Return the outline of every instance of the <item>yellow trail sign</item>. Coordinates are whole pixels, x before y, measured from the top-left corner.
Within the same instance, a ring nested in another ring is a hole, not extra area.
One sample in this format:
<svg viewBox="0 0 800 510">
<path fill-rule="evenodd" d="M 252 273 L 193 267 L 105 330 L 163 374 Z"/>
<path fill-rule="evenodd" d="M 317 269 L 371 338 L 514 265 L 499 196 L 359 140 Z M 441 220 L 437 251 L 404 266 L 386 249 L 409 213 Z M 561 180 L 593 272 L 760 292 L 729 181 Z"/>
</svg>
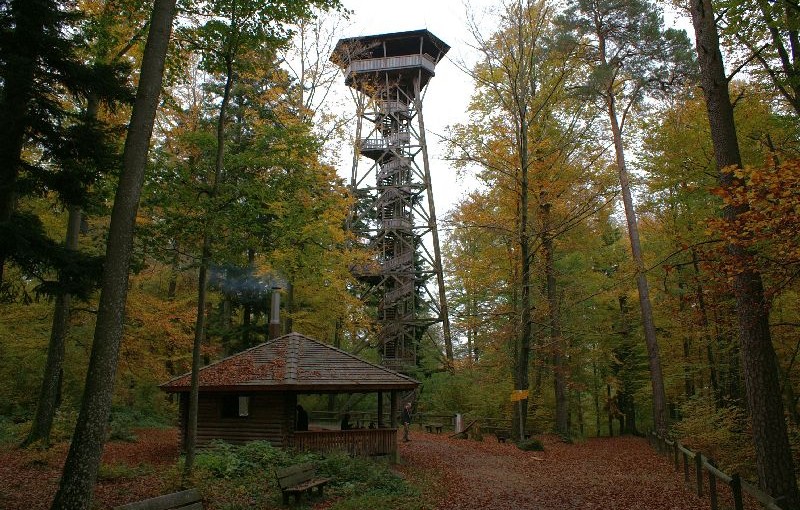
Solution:
<svg viewBox="0 0 800 510">
<path fill-rule="evenodd" d="M 527 399 L 529 394 L 529 390 L 525 389 L 527 390 L 513 390 L 511 394 L 510 400 L 513 402 Z"/>
</svg>

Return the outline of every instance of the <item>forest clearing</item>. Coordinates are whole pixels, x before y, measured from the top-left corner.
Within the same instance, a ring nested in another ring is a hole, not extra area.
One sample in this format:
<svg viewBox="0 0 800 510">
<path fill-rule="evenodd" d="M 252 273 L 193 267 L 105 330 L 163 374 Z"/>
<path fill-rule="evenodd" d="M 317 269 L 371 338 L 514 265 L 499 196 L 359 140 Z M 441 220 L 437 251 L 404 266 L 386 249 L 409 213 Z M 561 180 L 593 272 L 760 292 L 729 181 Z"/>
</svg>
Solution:
<svg viewBox="0 0 800 510">
<path fill-rule="evenodd" d="M 708 474 L 736 498 L 743 487 L 769 510 L 800 509 L 800 9 L 791 0 L 474 0 L 407 0 L 397 3 L 356 0 L 0 0 L 0 399 L 1 505 L 84 510 L 196 485 L 208 506 L 222 509 L 271 508 L 279 499 L 315 486 L 327 496 L 314 505 L 339 510 L 501 507 L 662 508 L 703 507 L 683 485 L 695 465 L 699 493 Z M 533 453 L 531 436 L 543 438 L 545 451 Z M 657 443 L 660 459 L 641 437 Z"/>
<path fill-rule="evenodd" d="M 667 460 L 657 455 L 644 439 L 629 437 L 597 439 L 569 446 L 553 436 L 542 437 L 545 451 L 526 452 L 509 443 L 499 443 L 490 435 L 481 442 L 449 438 L 445 435 L 425 433 L 414 429 L 409 443 L 400 444 L 400 463 L 396 468 L 417 492 L 405 496 L 406 501 L 374 508 L 457 510 L 501 508 L 552 510 L 571 508 L 629 510 L 642 509 L 656 510 L 701 508 L 708 503 L 699 499 L 674 471 Z M 104 452 L 100 480 L 95 490 L 96 507 L 104 509 L 170 492 L 170 485 L 176 481 L 177 437 L 175 429 L 139 429 L 136 442 L 108 442 Z M 9 510 L 45 510 L 57 487 L 60 466 L 66 452 L 63 445 L 56 445 L 51 451 L 39 456 L 5 448 L 0 453 L 0 507 Z M 213 485 L 201 490 L 207 509 L 214 510 L 226 499 L 213 491 L 239 492 L 238 506 L 245 509 L 248 491 L 267 493 L 266 500 L 249 507 L 255 510 L 284 508 L 274 485 L 274 472 L 268 469 L 258 472 L 263 487 L 245 486 L 250 481 Z M 360 508 L 345 505 L 347 498 L 334 489 L 326 498 L 313 500 L 313 509 Z M 305 499 L 299 508 L 307 508 Z"/>
</svg>

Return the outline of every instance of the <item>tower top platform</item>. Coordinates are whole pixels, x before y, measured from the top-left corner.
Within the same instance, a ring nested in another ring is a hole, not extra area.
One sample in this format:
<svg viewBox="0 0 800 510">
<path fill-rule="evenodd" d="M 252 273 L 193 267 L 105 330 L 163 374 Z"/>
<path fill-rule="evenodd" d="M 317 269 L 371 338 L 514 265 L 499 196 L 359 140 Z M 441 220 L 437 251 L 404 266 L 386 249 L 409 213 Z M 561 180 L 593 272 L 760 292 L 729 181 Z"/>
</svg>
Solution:
<svg viewBox="0 0 800 510">
<path fill-rule="evenodd" d="M 435 66 L 451 47 L 426 29 L 409 31 L 339 39 L 329 59 L 343 70 L 347 85 L 365 91 L 375 90 L 375 85 L 386 81 L 387 76 L 402 89 L 411 90 L 413 76 L 419 76 L 420 88 L 424 88 L 428 81 L 434 74 Z"/>
<path fill-rule="evenodd" d="M 344 68 L 352 60 L 389 57 L 420 54 L 428 54 L 437 62 L 449 51 L 451 47 L 426 29 L 382 34 L 339 39 L 329 60 Z"/>
</svg>

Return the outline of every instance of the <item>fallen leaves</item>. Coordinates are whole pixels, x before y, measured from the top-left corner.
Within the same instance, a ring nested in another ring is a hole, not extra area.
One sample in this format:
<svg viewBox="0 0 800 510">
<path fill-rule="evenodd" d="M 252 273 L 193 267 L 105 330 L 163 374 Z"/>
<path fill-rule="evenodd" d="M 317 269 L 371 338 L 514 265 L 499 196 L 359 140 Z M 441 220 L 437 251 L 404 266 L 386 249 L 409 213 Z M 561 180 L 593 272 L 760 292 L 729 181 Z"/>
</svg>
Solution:
<svg viewBox="0 0 800 510">
<path fill-rule="evenodd" d="M 399 469 L 409 478 L 420 481 L 428 477 L 436 478 L 425 482 L 438 510 L 457 510 L 490 508 L 581 509 L 679 509 L 704 507 L 708 504 L 683 485 L 681 478 L 664 458 L 658 456 L 644 439 L 632 437 L 591 439 L 577 444 L 565 444 L 555 437 L 544 436 L 545 452 L 523 452 L 512 444 L 498 443 L 490 435 L 482 442 L 454 439 L 432 434 L 414 433 L 411 442 L 400 444 L 401 458 L 405 461 Z"/>
</svg>

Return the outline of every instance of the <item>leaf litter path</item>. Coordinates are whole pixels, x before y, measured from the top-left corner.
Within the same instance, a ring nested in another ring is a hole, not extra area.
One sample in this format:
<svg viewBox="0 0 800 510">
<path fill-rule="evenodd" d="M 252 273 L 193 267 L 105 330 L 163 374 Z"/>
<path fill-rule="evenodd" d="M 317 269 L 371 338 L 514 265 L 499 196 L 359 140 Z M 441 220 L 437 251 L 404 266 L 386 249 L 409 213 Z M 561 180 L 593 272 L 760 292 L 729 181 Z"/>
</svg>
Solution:
<svg viewBox="0 0 800 510">
<path fill-rule="evenodd" d="M 485 436 L 483 443 L 420 432 L 411 432 L 411 442 L 400 444 L 401 466 L 397 469 L 410 479 L 422 479 L 438 499 L 435 509 L 440 510 L 494 509 L 513 509 L 560 510 L 564 509 L 645 510 L 707 508 L 709 503 L 699 498 L 686 486 L 667 459 L 659 456 L 644 439 L 635 437 L 598 438 L 575 444 L 565 444 L 552 435 L 543 437 L 545 452 L 524 452 L 512 444 L 498 443 L 490 436 Z"/>
</svg>

